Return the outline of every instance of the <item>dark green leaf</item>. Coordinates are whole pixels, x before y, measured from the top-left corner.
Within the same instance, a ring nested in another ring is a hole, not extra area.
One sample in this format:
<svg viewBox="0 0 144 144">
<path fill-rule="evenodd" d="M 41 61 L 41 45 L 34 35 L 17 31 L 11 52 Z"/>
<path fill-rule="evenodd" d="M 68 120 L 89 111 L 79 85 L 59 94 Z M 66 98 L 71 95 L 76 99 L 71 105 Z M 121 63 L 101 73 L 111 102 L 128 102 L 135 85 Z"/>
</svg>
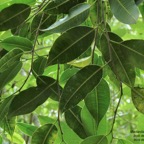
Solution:
<svg viewBox="0 0 144 144">
<path fill-rule="evenodd" d="M 97 124 L 95 120 L 88 110 L 86 106 L 84 106 L 81 112 L 81 119 L 82 123 L 84 126 L 84 128 L 88 136 L 95 135 L 97 134 Z"/>
<path fill-rule="evenodd" d="M 17 127 L 25 134 L 29 136 L 32 136 L 35 131 L 37 128 L 37 127 L 26 123 L 22 123 L 18 122 L 17 124 L 16 122 Z"/>
<path fill-rule="evenodd" d="M 85 2 L 85 0 L 57 0 L 53 1 L 50 3 L 48 5 L 45 9 L 46 12 L 52 14 L 53 14 L 68 13 L 69 9 L 76 5 L 80 3 Z"/>
<path fill-rule="evenodd" d="M 85 67 L 78 72 L 69 79 L 64 88 L 63 92 L 61 96 L 60 103 L 60 108 L 62 112 L 64 112 L 70 108 L 76 105 L 82 100 L 85 98 L 88 93 L 92 91 L 95 86 L 99 83 L 102 77 L 102 68 L 98 67 L 100 66 L 92 65 L 90 65 Z"/>
<path fill-rule="evenodd" d="M 20 70 L 22 66 L 22 62 L 16 62 L 4 71 L 1 73 L 0 74 L 0 89 L 1 89 L 9 82 L 15 77 Z"/>
<path fill-rule="evenodd" d="M 33 111 L 40 105 L 44 103 L 50 95 L 51 94 L 50 87 L 54 84 L 52 83 L 51 83 L 44 88 L 35 87 L 31 87 L 21 92 L 13 98 L 13 99 L 10 106 L 8 115 L 9 117 L 25 114 L 29 113 Z"/>
<path fill-rule="evenodd" d="M 135 81 L 135 74 L 134 67 L 128 60 L 128 56 L 126 52 L 126 49 L 122 49 L 121 47 L 122 39 L 115 34 L 111 33 L 108 33 L 109 38 L 108 40 L 106 34 L 104 34 L 102 35 L 100 43 L 101 43 L 101 49 L 100 49 L 106 61 L 110 63 L 109 64 L 111 68 L 117 77 L 117 79 L 129 85 L 129 86 L 133 86 Z"/>
<path fill-rule="evenodd" d="M 29 6 L 25 4 L 14 4 L 6 8 L 1 11 L 0 12 L 0 31 L 3 31 L 17 27 L 19 25 L 27 19 L 29 15 L 31 10 L 30 6 Z"/>
<path fill-rule="evenodd" d="M 134 0 L 127 1 L 123 0 L 109 0 L 109 1 L 111 8 L 112 11 L 115 17 L 120 21 L 127 24 L 132 24 L 136 23 L 137 20 L 139 16 L 139 12 L 138 8 L 135 3 Z"/>
<path fill-rule="evenodd" d="M 96 121 L 98 126 L 98 124 L 99 124 L 101 120 L 104 116 L 107 111 L 108 108 L 110 103 L 110 92 L 109 87 L 107 83 L 103 78 L 101 81 L 95 89 L 92 89 L 94 90 L 90 92 L 85 99 L 85 103 L 89 111 Z"/>
<path fill-rule="evenodd" d="M 134 105 L 138 111 L 144 114 L 144 89 L 143 88 L 135 87 L 136 88 L 132 88 L 132 100 Z"/>
<path fill-rule="evenodd" d="M 19 48 L 24 51 L 31 51 L 33 46 L 31 41 L 26 38 L 21 37 L 17 36 L 13 36 L 5 39 L 1 42 L 0 41 L 0 46 L 6 50 L 9 51 L 16 48 Z"/>
<path fill-rule="evenodd" d="M 82 140 L 81 144 L 108 144 L 108 141 L 106 136 L 98 135 L 100 136 L 93 136 L 87 137 L 83 142 Z"/>
<path fill-rule="evenodd" d="M 44 31 L 45 31 L 49 34 L 56 33 L 61 33 L 71 28 L 79 25 L 83 22 L 85 21 L 89 14 L 90 5 L 88 4 L 80 4 L 78 5 L 77 5 L 74 7 L 70 9 L 69 14 L 62 19 L 61 19 L 46 29 L 41 30 Z"/>
<path fill-rule="evenodd" d="M 31 144 L 54 144 L 54 143 L 56 139 L 58 130 L 57 129 L 55 125 L 51 124 L 47 124 L 45 125 L 44 125 L 37 129 L 34 133 L 32 137 Z"/>
<path fill-rule="evenodd" d="M 14 65 L 14 62 L 19 61 L 21 56 L 22 56 L 23 52 L 22 50 L 18 49 L 14 49 L 10 51 L 0 59 L 0 72 L 2 72 L 9 68 L 9 65 L 10 67 L 13 63 Z"/>
<path fill-rule="evenodd" d="M 51 98 L 54 100 L 59 101 L 59 96 L 62 92 L 63 89 L 62 88 L 57 82 L 56 80 L 50 77 L 44 76 L 41 76 L 37 77 L 37 84 L 39 88 L 44 89 L 49 85 L 50 85 L 52 86 L 47 90 L 51 92 L 50 97 Z M 52 83 L 54 85 L 51 85 Z"/>
<path fill-rule="evenodd" d="M 80 117 L 81 109 L 81 108 L 77 106 L 65 112 L 65 118 L 66 122 L 71 129 L 80 137 L 82 138 L 86 138 L 87 136 L 86 131 L 85 133 L 84 125 L 83 125 Z"/>
<path fill-rule="evenodd" d="M 55 42 L 53 46 L 50 51 L 48 61 L 48 65 L 59 63 L 65 63 L 70 61 L 78 57 L 79 56 L 88 49 L 93 41 L 94 37 L 94 29 L 93 29 L 89 27 L 84 26 L 80 26 L 71 29 L 61 35 Z"/>
<path fill-rule="evenodd" d="M 37 77 L 38 75 L 42 75 L 44 71 L 46 65 L 47 59 L 46 57 L 41 57 L 43 56 L 39 57 L 33 62 L 32 69 L 33 74 Z"/>
<path fill-rule="evenodd" d="M 135 3 L 138 5 L 143 2 L 144 2 L 144 0 L 135 0 Z"/>
</svg>

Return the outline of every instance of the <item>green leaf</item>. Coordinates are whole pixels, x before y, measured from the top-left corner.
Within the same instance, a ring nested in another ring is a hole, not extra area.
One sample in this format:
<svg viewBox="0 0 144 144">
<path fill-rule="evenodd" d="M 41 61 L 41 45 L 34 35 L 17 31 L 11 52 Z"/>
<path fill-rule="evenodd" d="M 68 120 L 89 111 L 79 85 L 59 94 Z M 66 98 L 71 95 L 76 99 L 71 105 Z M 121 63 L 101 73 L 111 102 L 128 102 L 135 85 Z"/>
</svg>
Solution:
<svg viewBox="0 0 144 144">
<path fill-rule="evenodd" d="M 54 143 L 56 139 L 58 130 L 57 129 L 55 125 L 51 124 L 47 124 L 45 125 L 44 125 L 37 129 L 34 133 L 32 137 L 31 144 L 54 144 Z"/>
<path fill-rule="evenodd" d="M 102 68 L 98 67 L 100 66 L 92 65 L 90 65 L 85 67 L 79 71 L 69 79 L 64 88 L 63 92 L 61 96 L 60 103 L 60 109 L 63 113 L 64 112 L 68 109 L 76 105 L 82 100 L 85 98 L 88 93 L 92 91 L 95 86 L 99 83 L 102 77 Z"/>
<path fill-rule="evenodd" d="M 65 118 L 66 122 L 71 129 L 80 137 L 82 138 L 86 138 L 87 136 L 86 132 L 85 131 L 84 126 L 82 122 L 80 117 L 81 109 L 81 108 L 77 106 L 65 112 Z"/>
<path fill-rule="evenodd" d="M 13 80 L 13 78 L 17 75 L 20 70 L 22 66 L 22 62 L 16 62 L 4 71 L 1 73 L 0 74 L 0 89 L 1 89 L 8 83 L 12 80 Z"/>
<path fill-rule="evenodd" d="M 69 0 L 56 0 L 51 2 L 50 2 L 44 10 L 45 11 L 50 14 L 57 14 L 64 13 L 68 13 L 69 9 L 78 4 L 87 1 L 85 0 L 75 0 L 77 1 L 73 0 L 75 1 Z"/>
<path fill-rule="evenodd" d="M 44 29 L 41 31 L 45 31 L 49 34 L 56 33 L 61 33 L 71 28 L 79 25 L 83 22 L 85 21 L 89 14 L 90 5 L 88 4 L 80 4 L 76 5 L 77 6 L 71 8 L 68 15 L 66 16 L 62 19 L 61 19 L 46 29 Z"/>
<path fill-rule="evenodd" d="M 106 136 L 98 135 L 100 136 L 92 136 L 88 137 L 84 140 L 80 143 L 82 144 L 108 144 L 108 141 Z"/>
<path fill-rule="evenodd" d="M 33 74 L 37 77 L 38 75 L 42 75 L 46 66 L 47 60 L 47 58 L 42 56 L 39 57 L 33 62 L 32 69 Z"/>
<path fill-rule="evenodd" d="M 40 29 L 45 29 L 53 24 L 56 20 L 56 16 L 54 15 L 50 15 L 46 13 L 42 12 L 44 13 L 40 13 L 33 18 L 31 25 L 31 32 L 32 36 L 34 36 L 35 37 L 37 29 L 39 27 L 40 21 L 41 23 L 39 30 Z M 45 32 L 39 31 L 39 35 L 43 34 Z"/>
<path fill-rule="evenodd" d="M 117 144 L 133 144 L 133 143 L 127 140 L 123 139 L 118 139 L 118 140 Z"/>
<path fill-rule="evenodd" d="M 63 63 L 69 62 L 74 59 L 81 55 L 84 52 L 89 48 L 93 41 L 94 37 L 94 29 L 93 29 L 89 27 L 83 26 L 80 26 L 73 28 L 62 34 L 55 42 L 53 46 L 50 51 L 48 61 L 48 65 L 50 65 L 58 63 L 64 64 Z"/>
<path fill-rule="evenodd" d="M 96 88 L 87 95 L 85 99 L 85 103 L 89 111 L 95 120 L 96 120 L 98 126 L 98 124 L 99 124 L 101 120 L 104 116 L 108 109 L 110 102 L 110 92 L 109 87 L 107 83 L 104 79 L 102 79 Z"/>
<path fill-rule="evenodd" d="M 17 36 L 11 36 L 13 37 L 9 37 L 5 39 L 1 42 L 0 41 L 0 46 L 6 50 L 9 51 L 16 48 L 19 48 L 24 51 L 31 51 L 33 47 L 32 42 L 26 38 L 21 37 Z"/>
<path fill-rule="evenodd" d="M 59 101 L 59 97 L 62 92 L 63 89 L 62 88 L 57 82 L 56 80 L 50 77 L 44 76 L 41 76 L 37 77 L 37 82 L 38 88 L 44 89 L 49 85 L 51 85 L 51 86 L 50 88 L 49 86 L 48 92 L 50 92 L 50 98 L 52 98 L 54 100 Z M 54 84 L 52 85 L 50 84 Z"/>
<path fill-rule="evenodd" d="M 97 134 L 97 125 L 95 120 L 88 110 L 86 106 L 84 106 L 81 112 L 81 119 L 82 123 L 84 126 L 84 128 L 88 136 L 95 135 Z"/>
<path fill-rule="evenodd" d="M 135 87 L 136 88 L 132 88 L 132 100 L 135 107 L 138 111 L 144 114 L 144 89 L 143 88 Z"/>
<path fill-rule="evenodd" d="M 25 134 L 29 136 L 32 136 L 35 131 L 37 128 L 37 127 L 26 123 L 22 123 L 18 122 L 17 124 L 16 122 L 17 127 Z"/>
<path fill-rule="evenodd" d="M 9 97 L 2 101 L 2 103 L 0 105 L 0 124 L 1 124 L 3 120 L 6 116 L 8 112 L 10 104 L 13 98 L 14 97 L 9 96 L 11 97 Z"/>
<path fill-rule="evenodd" d="M 25 21 L 28 17 L 31 11 L 31 10 L 30 6 L 29 6 L 25 4 L 14 4 L 6 8 L 1 11 L 0 12 L 0 31 L 3 31 L 17 27 L 19 25 Z"/>
<path fill-rule="evenodd" d="M 22 50 L 18 49 L 14 49 L 10 51 L 0 59 L 0 72 L 2 72 L 9 68 L 9 65 L 10 67 L 13 63 L 14 65 L 14 62 L 19 61 L 21 56 L 22 56 L 23 52 Z"/>
<path fill-rule="evenodd" d="M 111 8 L 112 12 L 117 19 L 122 22 L 128 24 L 132 24 L 136 23 L 137 20 L 139 16 L 139 12 L 138 8 L 135 3 L 134 0 L 127 1 L 123 0 L 109 0 L 109 1 Z"/>
<path fill-rule="evenodd" d="M 21 115 L 29 113 L 33 111 L 40 105 L 44 103 L 50 95 L 51 93 L 50 88 L 53 84 L 54 83 L 50 83 L 50 84 L 45 87 L 46 88 L 35 87 L 31 87 L 21 92 L 14 97 L 10 105 L 9 111 L 8 114 L 9 117 L 18 116 L 16 115 Z"/>
<path fill-rule="evenodd" d="M 101 49 L 100 49 L 106 61 L 110 63 L 109 64 L 111 68 L 117 77 L 117 79 L 121 81 L 122 82 L 126 83 L 128 86 L 132 87 L 134 85 L 135 79 L 135 70 L 133 64 L 131 64 L 128 60 L 128 55 L 126 51 L 126 47 L 125 49 L 121 47 L 122 39 L 115 34 L 113 33 L 108 33 L 109 38 L 108 40 L 106 34 L 103 34 L 101 38 L 100 45 L 101 43 Z"/>
<path fill-rule="evenodd" d="M 0 144 L 3 144 L 3 139 L 0 135 Z"/>
<path fill-rule="evenodd" d="M 135 0 L 135 3 L 138 5 L 143 2 L 144 2 L 144 0 Z"/>
</svg>

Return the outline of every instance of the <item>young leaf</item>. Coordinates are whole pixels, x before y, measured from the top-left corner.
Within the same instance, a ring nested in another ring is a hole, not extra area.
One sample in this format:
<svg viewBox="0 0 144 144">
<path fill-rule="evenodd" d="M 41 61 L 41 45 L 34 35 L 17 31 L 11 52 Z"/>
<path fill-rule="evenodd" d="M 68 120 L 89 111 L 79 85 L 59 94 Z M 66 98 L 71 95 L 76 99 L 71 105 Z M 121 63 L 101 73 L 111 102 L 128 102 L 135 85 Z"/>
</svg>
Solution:
<svg viewBox="0 0 144 144">
<path fill-rule="evenodd" d="M 18 122 L 17 124 L 16 122 L 17 127 L 25 134 L 29 136 L 32 136 L 35 131 L 37 128 L 37 127 L 26 123 L 22 123 Z"/>
<path fill-rule="evenodd" d="M 5 39 L 1 42 L 0 41 L 0 46 L 6 50 L 9 51 L 16 48 L 19 48 L 24 51 L 31 51 L 33 46 L 31 41 L 26 38 L 21 37 L 17 36 L 11 36 L 13 37 L 9 37 Z"/>
<path fill-rule="evenodd" d="M 83 26 L 79 26 L 74 28 L 73 28 L 62 34 L 55 42 L 53 46 L 50 51 L 48 61 L 48 65 L 56 64 L 57 63 L 61 63 L 61 64 L 69 62 L 74 59 L 81 55 L 84 52 L 89 48 L 93 41 L 94 37 L 94 29 L 93 29 L 89 27 Z"/>
<path fill-rule="evenodd" d="M 50 14 L 55 14 L 68 13 L 69 9 L 80 3 L 87 1 L 85 0 L 75 0 L 77 1 L 73 0 L 75 1 L 69 0 L 57 0 L 50 2 L 44 10 L 46 12 Z"/>
<path fill-rule="evenodd" d="M 31 144 L 54 144 L 55 141 L 57 136 L 58 131 L 55 125 L 51 124 L 48 124 L 44 125 L 37 129 L 34 133 L 32 137 Z"/>
<path fill-rule="evenodd" d="M 97 124 L 95 120 L 88 110 L 86 106 L 85 105 L 81 111 L 81 119 L 83 126 L 84 124 L 84 128 L 86 132 L 86 134 L 89 136 L 98 134 L 97 133 Z"/>
<path fill-rule="evenodd" d="M 30 6 L 29 6 L 25 4 L 14 4 L 6 8 L 1 11 L 0 12 L 0 31 L 3 31 L 17 27 L 19 25 L 27 19 L 31 11 L 31 10 Z"/>
<path fill-rule="evenodd" d="M 85 133 L 84 125 L 83 125 L 80 117 L 81 109 L 81 108 L 77 106 L 65 112 L 65 118 L 66 122 L 71 129 L 80 137 L 82 138 L 86 138 L 87 136 L 86 131 Z"/>
<path fill-rule="evenodd" d="M 92 65 L 90 65 L 85 67 L 79 71 L 69 79 L 64 88 L 63 92 L 61 96 L 60 103 L 60 108 L 62 112 L 64 112 L 70 108 L 76 105 L 82 100 L 85 98 L 88 93 L 92 91 L 95 86 L 99 83 L 102 77 L 102 68 L 98 67 L 100 66 Z"/>
<path fill-rule="evenodd" d="M 46 88 L 35 87 L 31 87 L 21 92 L 14 97 L 10 105 L 9 111 L 8 114 L 9 117 L 18 116 L 16 115 L 21 115 L 29 113 L 33 111 L 40 105 L 44 103 L 50 95 L 51 93 L 50 88 L 53 84 L 54 83 L 50 83 L 50 84 L 45 87 Z"/>
<path fill-rule="evenodd" d="M 42 75 L 44 71 L 47 61 L 47 59 L 46 58 L 41 56 L 42 57 L 39 57 L 33 62 L 32 69 L 33 74 L 37 77 L 38 75 Z"/>
<path fill-rule="evenodd" d="M 53 83 L 54 84 L 50 86 L 52 87 L 49 88 L 50 93 L 51 91 L 50 98 L 52 98 L 54 100 L 59 101 L 59 96 L 61 93 L 63 89 L 62 88 L 57 82 L 56 80 L 50 77 L 44 76 L 40 76 L 38 77 L 37 78 L 37 84 L 39 88 L 44 89 L 49 85 Z"/>
<path fill-rule="evenodd" d="M 108 141 L 106 136 L 100 135 L 98 136 L 91 136 L 86 138 L 86 139 L 81 142 L 81 144 L 108 144 Z"/>
<path fill-rule="evenodd" d="M 134 105 L 138 111 L 144 114 L 144 89 L 143 88 L 135 87 L 136 88 L 132 88 L 132 100 Z"/>
<path fill-rule="evenodd" d="M 0 89 L 1 89 L 9 82 L 15 77 L 20 70 L 22 66 L 22 62 L 16 61 L 18 62 L 16 62 L 4 71 L 0 74 Z"/>
<path fill-rule="evenodd" d="M 77 6 L 71 8 L 68 15 L 66 16 L 62 19 L 61 19 L 46 29 L 40 30 L 43 31 L 47 31 L 45 32 L 49 34 L 56 33 L 61 33 L 71 28 L 79 25 L 83 22 L 85 21 L 89 14 L 90 5 L 88 4 L 80 4 L 76 5 Z"/>
<path fill-rule="evenodd" d="M 113 33 L 108 33 L 109 37 L 109 39 L 107 39 L 106 34 L 103 34 L 101 38 L 100 45 L 101 43 L 101 49 L 100 49 L 106 61 L 108 62 L 110 61 L 109 65 L 117 77 L 118 80 L 125 83 L 131 87 L 134 85 L 135 79 L 135 70 L 133 64 L 132 64 L 128 61 L 128 57 L 129 58 L 127 54 L 126 49 L 122 49 L 121 47 L 122 39 L 115 34 Z"/>
<path fill-rule="evenodd" d="M 103 78 L 96 88 L 87 95 L 85 99 L 85 103 L 89 111 L 95 120 L 96 120 L 97 124 L 98 125 L 103 117 L 104 117 L 105 113 L 106 113 L 109 106 L 110 100 L 110 92 L 109 87 L 107 83 Z"/>
<path fill-rule="evenodd" d="M 139 16 L 139 12 L 138 8 L 135 3 L 134 0 L 127 1 L 123 0 L 109 0 L 109 1 L 111 8 L 112 11 L 115 17 L 120 21 L 127 24 L 132 24 L 136 23 L 137 20 Z"/>
<path fill-rule="evenodd" d="M 13 63 L 14 65 L 14 62 L 19 61 L 21 56 L 22 56 L 23 52 L 22 50 L 18 49 L 14 49 L 10 51 L 0 59 L 0 72 L 2 72 L 9 68 L 9 65 L 10 67 Z"/>
</svg>

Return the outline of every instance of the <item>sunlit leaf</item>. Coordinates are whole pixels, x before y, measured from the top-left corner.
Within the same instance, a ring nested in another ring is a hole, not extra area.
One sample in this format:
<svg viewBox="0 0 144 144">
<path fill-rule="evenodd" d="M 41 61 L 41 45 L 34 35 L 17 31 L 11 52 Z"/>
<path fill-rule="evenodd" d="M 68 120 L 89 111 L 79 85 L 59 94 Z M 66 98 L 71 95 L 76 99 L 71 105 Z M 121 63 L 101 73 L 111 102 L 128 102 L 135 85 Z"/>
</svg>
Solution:
<svg viewBox="0 0 144 144">
<path fill-rule="evenodd" d="M 117 144 L 133 144 L 133 143 L 127 140 L 123 139 L 118 139 L 118 140 Z"/>
<path fill-rule="evenodd" d="M 50 51 L 48 61 L 48 65 L 59 63 L 64 63 L 69 62 L 74 59 L 81 55 L 84 52 L 88 49 L 93 41 L 94 37 L 94 29 L 93 29 L 89 27 L 83 26 L 79 26 L 74 28 L 73 28 L 62 34 L 55 42 L 53 46 Z"/>
<path fill-rule="evenodd" d="M 24 51 L 31 51 L 33 46 L 31 41 L 26 38 L 21 37 L 17 36 L 13 36 L 5 39 L 1 42 L 0 41 L 0 46 L 6 50 L 9 51 L 13 49 L 18 48 Z"/>
<path fill-rule="evenodd" d="M 82 144 L 108 144 L 108 141 L 106 136 L 98 135 L 100 136 L 92 136 L 88 137 L 84 140 L 80 143 Z"/>
<path fill-rule="evenodd" d="M 69 79 L 64 88 L 63 92 L 61 96 L 60 103 L 60 108 L 62 112 L 63 112 L 79 103 L 79 102 L 85 98 L 87 94 L 93 90 L 93 89 L 100 81 L 102 77 L 102 69 L 98 66 L 94 65 L 90 65 L 85 67 L 79 71 Z"/>
<path fill-rule="evenodd" d="M 78 137 L 85 138 L 87 137 L 87 135 L 85 131 L 84 126 L 82 122 L 80 117 L 81 109 L 81 108 L 77 106 L 65 112 L 65 118 L 66 122 L 71 129 L 76 133 L 80 136 Z"/>
<path fill-rule="evenodd" d="M 99 124 L 101 120 L 104 116 L 107 111 L 108 107 L 109 107 L 110 99 L 110 92 L 109 87 L 106 81 L 102 79 L 98 85 L 95 89 L 92 89 L 94 90 L 90 92 L 85 99 L 85 103 L 88 109 L 96 121 L 98 126 L 98 124 Z"/>
<path fill-rule="evenodd" d="M 49 34 L 54 33 L 60 33 L 65 31 L 71 28 L 79 25 L 86 20 L 87 16 L 88 17 L 90 6 L 89 4 L 81 4 L 77 5 L 74 7 L 70 9 L 69 14 L 62 19 L 61 19 L 46 29 L 41 30 L 44 31 L 45 31 Z"/>
<path fill-rule="evenodd" d="M 134 0 L 127 1 L 123 0 L 109 0 L 109 1 L 111 8 L 112 11 L 116 18 L 120 21 L 127 24 L 132 24 L 136 23 L 137 20 L 139 16 L 139 12 L 138 8 L 135 3 Z"/>
<path fill-rule="evenodd" d="M 18 122 L 17 124 L 16 122 L 17 127 L 25 134 L 29 136 L 32 136 L 35 131 L 37 128 L 37 127 L 26 123 L 22 123 Z"/>
<path fill-rule="evenodd" d="M 10 51 L 0 59 L 0 72 L 2 72 L 7 69 L 10 67 L 8 66 L 11 66 L 14 62 L 19 61 L 21 56 L 22 56 L 23 52 L 22 50 L 18 49 L 14 49 Z"/>
<path fill-rule="evenodd" d="M 25 4 L 14 4 L 6 8 L 1 11 L 0 12 L 0 31 L 3 31 L 17 27 L 19 25 L 27 19 L 29 15 L 31 10 L 30 6 L 29 6 Z"/>
<path fill-rule="evenodd" d="M 56 139 L 58 130 L 57 129 L 55 125 L 51 124 L 46 124 L 42 126 L 35 131 L 32 137 L 31 144 L 54 144 L 54 143 Z"/>
<path fill-rule="evenodd" d="M 136 88 L 132 88 L 132 100 L 134 105 L 138 111 L 144 114 L 144 89 L 143 88 L 135 87 Z"/>
</svg>

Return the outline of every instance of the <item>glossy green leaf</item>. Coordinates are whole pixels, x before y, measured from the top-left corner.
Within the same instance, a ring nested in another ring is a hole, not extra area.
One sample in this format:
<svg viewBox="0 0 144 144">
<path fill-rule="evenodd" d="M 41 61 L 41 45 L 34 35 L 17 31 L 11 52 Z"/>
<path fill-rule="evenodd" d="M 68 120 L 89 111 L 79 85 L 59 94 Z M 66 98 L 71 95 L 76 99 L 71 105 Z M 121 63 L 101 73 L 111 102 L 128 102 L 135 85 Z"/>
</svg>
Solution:
<svg viewBox="0 0 144 144">
<path fill-rule="evenodd" d="M 21 37 L 17 36 L 13 36 L 5 39 L 1 42 L 0 41 L 0 46 L 6 50 L 9 51 L 13 49 L 18 48 L 24 51 L 31 51 L 33 47 L 32 42 L 26 38 Z"/>
<path fill-rule="evenodd" d="M 99 83 L 102 77 L 102 71 L 101 67 L 94 65 L 90 65 L 85 67 L 79 71 L 69 79 L 64 88 L 63 92 L 61 96 L 60 103 L 60 108 L 62 112 L 64 112 L 70 108 L 76 105 L 82 100 L 86 97 L 87 94 L 93 90 L 95 86 Z"/>
<path fill-rule="evenodd" d="M 29 136 L 32 136 L 35 131 L 37 128 L 37 127 L 26 123 L 22 123 L 18 122 L 17 124 L 16 122 L 17 127 L 25 134 Z"/>
<path fill-rule="evenodd" d="M 93 41 L 94 37 L 94 29 L 93 29 L 89 27 L 83 26 L 80 26 L 73 28 L 62 34 L 55 42 L 50 51 L 48 61 L 48 65 L 59 63 L 64 63 L 69 62 L 74 59 L 81 55 L 84 52 L 89 48 Z"/>
<path fill-rule="evenodd" d="M 122 39 L 115 34 L 113 33 L 107 33 L 109 34 L 109 38 L 108 40 L 105 34 L 102 35 L 100 43 L 101 43 L 101 47 L 100 49 L 106 61 L 110 63 L 109 64 L 111 68 L 117 77 L 118 80 L 125 83 L 130 86 L 133 86 L 135 81 L 135 72 L 133 64 L 131 64 L 128 60 L 128 54 L 126 52 L 126 48 L 124 49 L 123 50 L 121 46 L 122 40 Z"/>
<path fill-rule="evenodd" d="M 22 62 L 16 62 L 8 68 L 0 74 L 0 89 L 1 89 L 8 83 L 12 80 L 13 80 L 13 78 L 17 75 L 20 70 L 22 66 Z"/>
<path fill-rule="evenodd" d="M 88 137 L 84 140 L 80 143 L 82 144 L 108 144 L 108 141 L 106 136 L 98 135 L 100 136 L 92 136 Z"/>
<path fill-rule="evenodd" d="M 35 37 L 37 30 L 37 29 L 39 26 L 39 25 L 41 21 L 41 25 L 39 29 L 45 29 L 53 24 L 56 20 L 56 16 L 54 15 L 50 15 L 46 13 L 40 13 L 34 17 L 31 24 L 31 34 Z M 44 33 L 45 32 L 39 31 L 39 35 Z"/>
<path fill-rule="evenodd" d="M 5 99 L 5 101 L 4 99 L 0 105 L 0 124 L 1 124 L 3 120 L 6 116 L 8 112 L 10 104 L 13 98 L 14 97 L 9 97 Z"/>
<path fill-rule="evenodd" d="M 133 144 L 133 143 L 127 140 L 123 139 L 118 139 L 118 140 L 117 144 Z"/>
<path fill-rule="evenodd" d="M 97 124 L 95 120 L 88 110 L 86 106 L 84 106 L 81 112 L 81 119 L 82 123 L 84 126 L 84 128 L 88 136 L 95 135 L 97 134 Z"/>
<path fill-rule="evenodd" d="M 52 98 L 54 100 L 59 101 L 59 96 L 62 92 L 63 89 L 62 88 L 57 82 L 56 80 L 50 77 L 44 76 L 40 76 L 38 77 L 37 78 L 37 82 L 38 88 L 44 89 L 49 85 L 50 85 L 52 86 L 48 89 L 48 92 L 50 92 L 50 98 Z M 54 84 L 52 85 L 50 84 Z"/>
<path fill-rule="evenodd" d="M 90 92 L 85 99 L 85 103 L 89 111 L 92 115 L 96 121 L 98 126 L 98 124 L 99 124 L 102 118 L 103 118 L 107 111 L 110 103 L 110 92 L 109 87 L 107 83 L 103 78 L 95 89 L 92 89 L 94 90 Z"/>
<path fill-rule="evenodd" d="M 42 75 L 46 66 L 47 60 L 47 58 L 45 57 L 41 57 L 43 56 L 39 57 L 33 62 L 32 69 L 32 71 L 35 76 Z"/>
<path fill-rule="evenodd" d="M 47 100 L 51 93 L 50 88 L 53 84 L 54 83 L 50 83 L 50 84 L 45 87 L 46 88 L 35 87 L 31 87 L 21 92 L 14 97 L 11 103 L 9 110 L 8 116 L 10 117 L 20 115 L 26 114 L 31 112 L 35 110 L 38 106 L 42 104 Z"/>
<path fill-rule="evenodd" d="M 138 111 L 144 114 L 144 89 L 143 88 L 135 87 L 136 88 L 132 88 L 132 100 L 134 105 Z"/>
<path fill-rule="evenodd" d="M 27 19 L 29 15 L 31 10 L 30 6 L 29 6 L 25 4 L 14 4 L 6 8 L 1 11 L 0 12 L 0 31 L 3 31 L 14 28 L 16 27 L 22 23 Z"/>
<path fill-rule="evenodd" d="M 56 139 L 58 130 L 57 129 L 55 125 L 51 124 L 47 124 L 45 125 L 44 125 L 37 129 L 34 133 L 32 137 L 31 144 L 54 144 L 54 143 Z"/>
<path fill-rule="evenodd" d="M 2 72 L 9 68 L 9 65 L 10 67 L 13 63 L 14 65 L 14 62 L 19 61 L 23 53 L 23 51 L 19 49 L 14 49 L 10 51 L 0 59 L 0 72 Z"/>
<path fill-rule="evenodd" d="M 79 4 L 74 7 L 70 9 L 69 14 L 62 19 L 61 19 L 46 29 L 41 30 L 44 31 L 45 31 L 50 34 L 53 33 L 61 33 L 71 28 L 79 25 L 83 22 L 85 21 L 89 14 L 90 5 L 88 4 Z"/>
<path fill-rule="evenodd" d="M 45 11 L 50 14 L 57 14 L 64 13 L 68 13 L 69 9 L 76 5 L 80 3 L 85 2 L 85 0 L 75 0 L 77 1 L 73 0 L 75 1 L 69 0 L 57 0 L 50 2 L 44 10 Z"/>
<path fill-rule="evenodd" d="M 109 0 L 111 8 L 112 11 L 115 17 L 120 21 L 127 24 L 132 24 L 136 23 L 137 20 L 139 16 L 139 12 L 138 8 L 135 3 L 134 0 L 127 1 L 123 0 Z"/>
<path fill-rule="evenodd" d="M 81 109 L 81 108 L 77 106 L 73 108 L 68 110 L 68 111 L 65 112 L 65 118 L 66 122 L 68 125 L 78 136 L 82 138 L 86 138 L 87 136 L 86 132 L 85 131 L 84 126 L 82 122 L 80 117 Z"/>
</svg>

